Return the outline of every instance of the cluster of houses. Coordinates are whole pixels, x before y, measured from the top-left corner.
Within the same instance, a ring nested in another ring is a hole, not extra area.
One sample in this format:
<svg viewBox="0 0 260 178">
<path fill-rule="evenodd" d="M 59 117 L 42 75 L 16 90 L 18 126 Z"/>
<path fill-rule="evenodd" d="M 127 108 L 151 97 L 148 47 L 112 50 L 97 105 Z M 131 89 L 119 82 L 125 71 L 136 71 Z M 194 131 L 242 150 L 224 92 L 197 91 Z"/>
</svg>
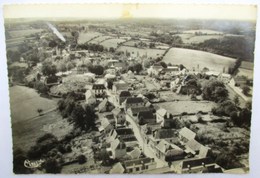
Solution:
<svg viewBox="0 0 260 178">
<path fill-rule="evenodd" d="M 176 129 L 175 124 L 175 119 L 179 119 L 162 108 L 155 108 L 143 94 L 133 95 L 128 89 L 128 84 L 123 82 L 115 82 L 111 90 L 106 89 L 105 84 L 93 84 L 92 88 L 86 92 L 86 103 L 91 103 L 95 102 L 99 103 L 97 109 L 101 116 L 98 125 L 99 132 L 106 138 L 101 140 L 109 145 L 106 149 L 112 159 L 119 161 L 111 167 L 110 173 L 140 173 L 155 169 L 158 165 L 155 159 L 145 156 L 142 146 L 137 140 L 136 136 L 126 117 L 130 117 L 135 122 L 139 129 L 141 137 L 144 141 L 145 146 L 150 147 L 156 157 L 166 163 L 169 162 L 178 162 L 180 163 L 168 169 L 170 169 L 178 173 L 188 173 L 208 171 L 209 172 L 217 172 L 222 170 L 219 166 L 210 159 L 208 154 L 210 150 L 210 148 L 199 143 L 196 139 L 196 134 L 185 126 L 181 129 Z M 110 94 L 107 97 L 103 98 L 105 92 Z"/>
</svg>

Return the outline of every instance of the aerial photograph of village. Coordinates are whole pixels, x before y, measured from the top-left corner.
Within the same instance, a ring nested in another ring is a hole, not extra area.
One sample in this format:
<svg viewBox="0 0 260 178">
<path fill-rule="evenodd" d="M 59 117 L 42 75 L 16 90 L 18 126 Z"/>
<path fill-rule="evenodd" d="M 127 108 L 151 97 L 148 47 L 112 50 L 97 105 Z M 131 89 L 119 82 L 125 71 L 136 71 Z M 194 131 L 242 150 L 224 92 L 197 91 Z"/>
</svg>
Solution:
<svg viewBox="0 0 260 178">
<path fill-rule="evenodd" d="M 157 174 L 167 173 L 176 174 L 199 173 L 230 173 L 243 174 L 249 172 L 249 152 L 252 99 L 256 20 L 184 18 L 133 18 L 125 10 L 122 18 L 49 18 L 5 18 L 6 57 L 8 69 L 9 89 L 13 145 L 13 173 L 18 174 Z"/>
</svg>

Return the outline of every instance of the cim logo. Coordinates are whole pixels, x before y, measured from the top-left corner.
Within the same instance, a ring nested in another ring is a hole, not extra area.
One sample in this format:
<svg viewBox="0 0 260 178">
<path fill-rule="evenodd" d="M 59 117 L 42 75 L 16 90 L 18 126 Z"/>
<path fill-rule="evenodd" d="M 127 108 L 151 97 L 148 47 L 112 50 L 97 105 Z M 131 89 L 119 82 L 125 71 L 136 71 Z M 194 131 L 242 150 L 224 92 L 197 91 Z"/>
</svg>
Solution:
<svg viewBox="0 0 260 178">
<path fill-rule="evenodd" d="M 27 160 L 24 161 L 24 166 L 27 168 L 37 168 L 41 166 L 42 164 L 43 162 L 44 164 L 44 160 L 40 159 L 40 160 L 33 161 Z"/>
</svg>

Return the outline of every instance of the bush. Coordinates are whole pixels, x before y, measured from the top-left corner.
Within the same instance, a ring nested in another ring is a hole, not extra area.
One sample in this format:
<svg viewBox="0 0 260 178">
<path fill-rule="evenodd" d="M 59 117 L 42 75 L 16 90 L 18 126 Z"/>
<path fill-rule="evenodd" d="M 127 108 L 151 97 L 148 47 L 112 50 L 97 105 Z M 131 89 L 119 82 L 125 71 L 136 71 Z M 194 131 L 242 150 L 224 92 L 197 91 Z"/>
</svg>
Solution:
<svg viewBox="0 0 260 178">
<path fill-rule="evenodd" d="M 86 161 L 86 157 L 83 155 L 79 155 L 77 158 L 79 164 L 84 164 Z"/>
</svg>

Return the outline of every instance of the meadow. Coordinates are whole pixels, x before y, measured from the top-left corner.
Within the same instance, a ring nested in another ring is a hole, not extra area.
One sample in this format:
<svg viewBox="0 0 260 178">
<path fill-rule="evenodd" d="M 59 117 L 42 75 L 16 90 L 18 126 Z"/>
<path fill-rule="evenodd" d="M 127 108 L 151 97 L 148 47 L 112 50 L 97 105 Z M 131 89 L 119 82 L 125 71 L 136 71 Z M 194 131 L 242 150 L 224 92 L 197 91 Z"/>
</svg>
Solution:
<svg viewBox="0 0 260 178">
<path fill-rule="evenodd" d="M 169 63 L 176 64 L 178 65 L 183 64 L 187 69 L 192 70 L 193 68 L 197 69 L 198 65 L 201 71 L 204 67 L 206 67 L 212 71 L 222 72 L 224 67 L 227 71 L 228 68 L 233 66 L 236 60 L 236 59 L 231 58 L 207 52 L 196 50 L 187 49 L 179 48 L 171 48 L 166 54 L 163 59 L 164 62 Z"/>
<path fill-rule="evenodd" d="M 47 112 L 48 111 L 56 108 L 57 104 L 56 105 L 56 101 L 41 97 L 40 96 L 34 89 L 29 88 L 22 86 L 12 86 L 14 87 L 10 87 L 10 97 L 11 115 L 12 123 L 14 123 L 27 120 L 38 116 L 39 114 L 37 110 L 41 108 L 43 112 Z"/>
</svg>

